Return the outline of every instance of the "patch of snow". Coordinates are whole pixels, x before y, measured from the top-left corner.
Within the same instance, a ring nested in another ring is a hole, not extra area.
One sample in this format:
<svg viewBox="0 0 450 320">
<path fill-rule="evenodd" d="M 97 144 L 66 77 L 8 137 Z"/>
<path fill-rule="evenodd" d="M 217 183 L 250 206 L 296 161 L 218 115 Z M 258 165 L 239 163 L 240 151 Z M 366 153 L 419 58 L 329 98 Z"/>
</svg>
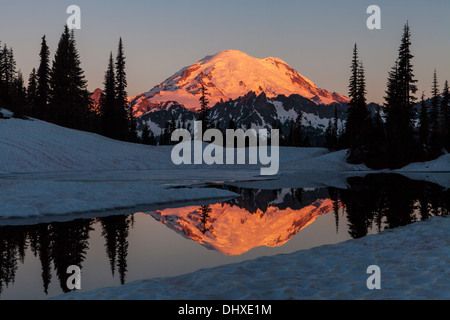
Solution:
<svg viewBox="0 0 450 320">
<path fill-rule="evenodd" d="M 402 172 L 426 172 L 430 171 L 435 172 L 450 172 L 450 154 L 447 153 L 434 160 L 429 161 L 425 162 L 413 163 L 406 166 L 400 169 L 396 170 Z"/>
</svg>

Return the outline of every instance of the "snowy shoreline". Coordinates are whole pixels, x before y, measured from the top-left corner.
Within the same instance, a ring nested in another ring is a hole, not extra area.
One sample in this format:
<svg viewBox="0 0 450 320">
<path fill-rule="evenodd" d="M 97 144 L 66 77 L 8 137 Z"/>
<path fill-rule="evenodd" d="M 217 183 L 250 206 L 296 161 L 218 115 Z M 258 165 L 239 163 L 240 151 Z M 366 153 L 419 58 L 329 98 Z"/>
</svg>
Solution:
<svg viewBox="0 0 450 320">
<path fill-rule="evenodd" d="M 361 238 L 282 255 L 263 257 L 252 260 L 200 270 L 192 273 L 174 277 L 158 278 L 134 281 L 119 287 L 108 287 L 85 292 L 74 292 L 55 297 L 56 300 L 98 300 L 105 299 L 118 300 L 123 299 L 138 300 L 142 299 L 153 300 L 221 300 L 246 300 L 323 299 L 339 300 L 344 299 L 381 299 L 385 300 L 396 299 L 406 300 L 429 299 L 450 299 L 450 276 L 448 267 L 450 254 L 450 239 L 448 235 L 450 228 L 450 217 L 433 217 L 428 220 Z M 366 283 L 370 275 L 366 272 L 369 265 L 379 265 L 381 272 L 381 289 L 368 290 Z"/>
<path fill-rule="evenodd" d="M 110 210 L 147 204 L 178 202 L 188 200 L 220 198 L 234 195 L 223 190 L 195 188 L 195 186 L 209 182 L 240 182 L 248 185 L 294 187 L 336 186 L 345 187 L 347 177 L 378 172 L 361 165 L 351 165 L 346 162 L 346 150 L 330 152 L 322 148 L 280 148 L 280 173 L 275 176 L 259 176 L 259 165 L 212 165 L 175 166 L 170 159 L 171 146 L 155 147 L 112 140 L 96 134 L 64 128 L 56 125 L 37 120 L 0 119 L 0 218 L 13 218 L 71 214 L 100 210 Z M 426 180 L 431 180 L 449 188 L 448 177 L 433 176 L 432 171 L 450 170 L 450 155 L 447 154 L 436 160 L 428 163 L 412 164 L 403 170 L 391 171 L 409 176 L 417 175 Z M 190 189 L 174 189 L 169 187 L 190 185 L 194 187 Z"/>
</svg>

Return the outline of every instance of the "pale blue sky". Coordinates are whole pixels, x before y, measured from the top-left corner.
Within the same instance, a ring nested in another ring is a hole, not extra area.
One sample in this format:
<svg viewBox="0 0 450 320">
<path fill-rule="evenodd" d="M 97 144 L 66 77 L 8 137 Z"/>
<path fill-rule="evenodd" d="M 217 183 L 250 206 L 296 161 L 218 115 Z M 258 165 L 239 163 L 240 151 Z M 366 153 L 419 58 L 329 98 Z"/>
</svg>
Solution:
<svg viewBox="0 0 450 320">
<path fill-rule="evenodd" d="M 303 75 L 325 89 L 346 95 L 353 43 L 358 42 L 361 58 L 365 65 L 370 101 L 382 102 L 386 84 L 387 73 L 394 63 L 405 22 L 409 20 L 412 36 L 415 72 L 420 87 L 429 97 L 433 72 L 436 67 L 441 85 L 445 79 L 450 79 L 450 0 L 413 1 L 399 0 L 340 0 L 295 1 L 285 0 L 272 1 L 260 0 L 174 0 L 170 1 L 42 0 L 0 0 L 0 40 L 13 47 L 18 65 L 27 79 L 32 68 L 37 66 L 39 61 L 38 55 L 41 35 L 46 34 L 53 58 L 54 51 L 67 18 L 66 8 L 73 3 L 81 8 L 82 29 L 76 32 L 77 43 L 90 90 L 103 86 L 103 78 L 110 50 L 115 53 L 119 37 L 123 38 L 127 58 L 128 94 L 133 95 L 147 91 L 183 67 L 196 62 L 205 56 L 213 54 L 225 49 L 237 49 L 259 58 L 272 56 L 281 58 Z M 373 31 L 366 29 L 367 7 L 373 4 L 380 6 L 382 13 L 382 29 Z"/>
</svg>

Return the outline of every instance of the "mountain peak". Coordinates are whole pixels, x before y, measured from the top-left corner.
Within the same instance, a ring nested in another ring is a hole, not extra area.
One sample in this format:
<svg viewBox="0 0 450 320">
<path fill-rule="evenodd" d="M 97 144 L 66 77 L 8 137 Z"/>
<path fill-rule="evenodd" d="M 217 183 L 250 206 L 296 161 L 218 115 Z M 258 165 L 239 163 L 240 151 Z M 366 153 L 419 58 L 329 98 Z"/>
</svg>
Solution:
<svg viewBox="0 0 450 320">
<path fill-rule="evenodd" d="M 224 50 L 212 55 L 207 56 L 192 65 L 182 69 L 151 90 L 138 96 L 131 100 L 133 107 L 145 98 L 146 101 L 156 103 L 171 100 L 179 102 L 189 109 L 194 110 L 199 108 L 200 83 L 203 83 L 208 89 L 211 106 L 220 101 L 225 101 L 243 96 L 252 91 L 258 95 L 264 92 L 268 98 L 276 97 L 281 94 L 288 96 L 292 94 L 298 94 L 313 101 L 318 104 L 328 104 L 334 102 L 348 102 L 348 98 L 336 93 L 331 93 L 323 89 L 317 88 L 313 82 L 300 74 L 281 59 L 272 57 L 261 59 L 253 57 L 239 50 Z"/>
</svg>

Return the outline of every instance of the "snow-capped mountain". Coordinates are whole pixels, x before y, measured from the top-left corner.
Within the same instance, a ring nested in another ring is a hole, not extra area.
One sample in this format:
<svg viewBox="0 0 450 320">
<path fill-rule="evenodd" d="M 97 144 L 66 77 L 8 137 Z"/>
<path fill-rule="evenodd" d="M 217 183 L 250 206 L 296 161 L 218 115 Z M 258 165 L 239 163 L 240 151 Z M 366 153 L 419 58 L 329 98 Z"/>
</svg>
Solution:
<svg viewBox="0 0 450 320">
<path fill-rule="evenodd" d="M 300 74 L 281 59 L 271 57 L 263 59 L 254 58 L 238 50 L 224 50 L 214 55 L 206 57 L 194 64 L 182 69 L 166 80 L 149 91 L 129 99 L 137 117 L 141 115 L 152 108 L 157 102 L 175 101 L 191 110 L 199 109 L 200 84 L 203 83 L 207 87 L 209 94 L 210 106 L 214 106 L 216 103 L 238 98 L 252 91 L 258 95 L 263 92 L 270 98 L 281 94 L 286 96 L 297 94 L 319 104 L 328 104 L 336 102 L 348 103 L 348 98 L 337 93 L 331 93 L 323 89 L 318 88 L 313 82 Z"/>
</svg>

